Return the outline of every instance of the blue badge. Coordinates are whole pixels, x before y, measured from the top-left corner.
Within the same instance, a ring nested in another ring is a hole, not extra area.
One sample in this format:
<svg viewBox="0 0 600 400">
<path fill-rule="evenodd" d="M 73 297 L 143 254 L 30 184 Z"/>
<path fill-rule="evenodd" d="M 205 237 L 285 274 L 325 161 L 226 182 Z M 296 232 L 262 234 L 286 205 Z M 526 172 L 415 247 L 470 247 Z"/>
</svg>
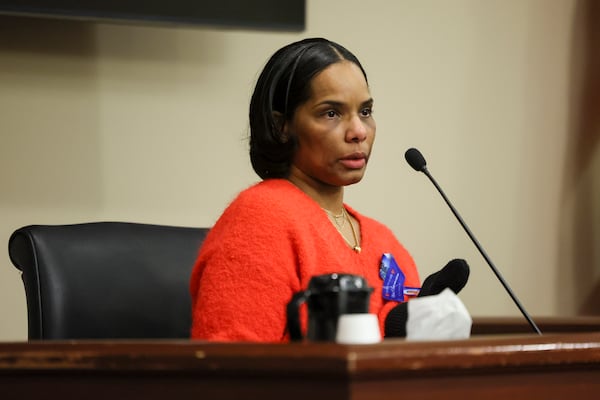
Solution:
<svg viewBox="0 0 600 400">
<path fill-rule="evenodd" d="M 399 267 L 393 256 L 389 253 L 384 253 L 381 260 L 380 267 L 380 275 L 384 282 L 383 284 L 382 295 L 384 299 L 396 301 L 400 302 L 404 301 L 404 289 L 405 275 Z"/>
<path fill-rule="evenodd" d="M 404 287 L 405 278 L 404 274 L 398 265 L 392 254 L 388 253 L 383 253 L 381 261 L 379 274 L 383 281 L 382 297 L 385 299 L 401 302 L 405 301 L 405 295 L 411 297 L 417 296 L 421 288 L 409 287 Z"/>
</svg>

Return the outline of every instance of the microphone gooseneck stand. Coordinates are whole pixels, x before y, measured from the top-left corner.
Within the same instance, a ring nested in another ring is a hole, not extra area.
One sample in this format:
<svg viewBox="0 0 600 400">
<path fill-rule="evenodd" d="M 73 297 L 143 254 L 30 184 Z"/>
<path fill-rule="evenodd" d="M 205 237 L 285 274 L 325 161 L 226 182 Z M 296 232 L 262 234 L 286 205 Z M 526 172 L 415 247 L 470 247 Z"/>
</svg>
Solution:
<svg viewBox="0 0 600 400">
<path fill-rule="evenodd" d="M 453 213 L 463 228 L 491 269 L 531 327 L 540 336 L 542 333 L 538 327 L 519 300 L 494 264 L 480 244 L 469 228 L 443 191 L 437 182 L 429 172 L 426 166 L 426 162 L 423 156 L 417 149 L 411 148 L 405 154 L 405 158 L 412 168 L 425 174 L 433 184 Z"/>
</svg>

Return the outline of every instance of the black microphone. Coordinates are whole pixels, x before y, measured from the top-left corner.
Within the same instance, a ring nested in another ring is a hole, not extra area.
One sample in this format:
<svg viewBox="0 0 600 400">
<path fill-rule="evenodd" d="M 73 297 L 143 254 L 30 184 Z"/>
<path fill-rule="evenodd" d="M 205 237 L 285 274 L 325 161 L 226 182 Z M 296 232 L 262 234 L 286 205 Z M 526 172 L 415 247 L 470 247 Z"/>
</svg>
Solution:
<svg viewBox="0 0 600 400">
<path fill-rule="evenodd" d="M 540 335 L 542 334 L 538 327 L 518 299 L 491 260 L 481 246 L 458 212 L 451 203 L 441 188 L 430 173 L 427 168 L 425 159 L 421 153 L 416 148 L 410 148 L 405 153 L 405 159 L 411 167 L 417 171 L 422 172 L 428 177 L 441 195 L 461 225 L 475 245 L 511 298 L 526 319 L 533 330 Z"/>
</svg>

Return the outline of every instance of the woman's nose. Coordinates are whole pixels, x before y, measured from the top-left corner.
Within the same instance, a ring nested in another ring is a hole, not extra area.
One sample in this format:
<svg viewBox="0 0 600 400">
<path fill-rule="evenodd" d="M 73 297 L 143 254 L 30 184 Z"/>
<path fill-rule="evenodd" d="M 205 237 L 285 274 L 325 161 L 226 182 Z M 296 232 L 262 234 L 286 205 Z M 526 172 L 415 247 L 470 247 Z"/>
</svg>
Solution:
<svg viewBox="0 0 600 400">
<path fill-rule="evenodd" d="M 349 124 L 347 128 L 346 136 L 348 141 L 355 141 L 362 142 L 367 138 L 368 130 L 363 120 L 357 114 L 350 119 Z"/>
</svg>

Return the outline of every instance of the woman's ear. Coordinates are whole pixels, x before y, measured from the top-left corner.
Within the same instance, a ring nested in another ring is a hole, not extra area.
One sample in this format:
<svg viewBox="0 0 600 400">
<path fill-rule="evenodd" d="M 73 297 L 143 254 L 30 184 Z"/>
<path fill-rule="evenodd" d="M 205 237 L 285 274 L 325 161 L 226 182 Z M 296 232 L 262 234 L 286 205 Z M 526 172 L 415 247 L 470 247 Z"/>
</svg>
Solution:
<svg viewBox="0 0 600 400">
<path fill-rule="evenodd" d="M 289 140 L 289 134 L 288 125 L 283 114 L 277 111 L 273 111 L 273 118 L 276 128 L 278 132 L 281 143 L 287 143 Z"/>
</svg>

